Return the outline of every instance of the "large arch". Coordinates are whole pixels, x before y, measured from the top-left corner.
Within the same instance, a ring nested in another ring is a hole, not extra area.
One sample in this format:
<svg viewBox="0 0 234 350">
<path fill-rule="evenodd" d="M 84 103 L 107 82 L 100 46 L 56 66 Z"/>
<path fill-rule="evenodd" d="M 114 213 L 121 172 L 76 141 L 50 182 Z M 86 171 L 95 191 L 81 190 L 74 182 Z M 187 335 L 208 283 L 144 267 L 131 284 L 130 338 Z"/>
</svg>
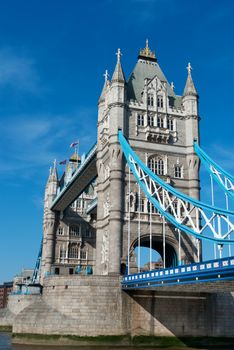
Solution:
<svg viewBox="0 0 234 350">
<path fill-rule="evenodd" d="M 173 267 L 178 266 L 178 258 L 177 249 L 178 243 L 173 237 L 167 236 L 166 235 L 165 246 L 165 265 L 168 269 L 168 267 Z M 162 234 L 152 234 L 152 249 L 159 253 L 163 260 L 163 239 Z M 140 236 L 140 247 L 143 247 L 150 248 L 150 236 L 148 233 Z M 130 252 L 131 252 L 135 251 L 133 250 L 138 247 L 138 238 L 136 238 L 132 243 L 131 245 Z"/>
</svg>

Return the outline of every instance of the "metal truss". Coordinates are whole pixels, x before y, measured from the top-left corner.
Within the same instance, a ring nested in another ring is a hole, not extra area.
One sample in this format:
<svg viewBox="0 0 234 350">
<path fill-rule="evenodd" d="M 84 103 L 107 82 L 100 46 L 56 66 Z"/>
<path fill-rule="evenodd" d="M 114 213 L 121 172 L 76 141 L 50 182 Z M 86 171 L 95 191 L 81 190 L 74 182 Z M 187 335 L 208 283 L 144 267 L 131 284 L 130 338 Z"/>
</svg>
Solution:
<svg viewBox="0 0 234 350">
<path fill-rule="evenodd" d="M 194 148 L 196 153 L 210 174 L 220 187 L 233 199 L 234 199 L 234 177 L 228 173 L 224 170 L 209 157 L 198 145 L 196 141 L 194 144 Z"/>
<path fill-rule="evenodd" d="M 137 182 L 148 199 L 160 213 L 163 216 L 178 229 L 199 239 L 212 241 L 220 245 L 227 244 L 234 244 L 234 238 L 230 239 L 232 234 L 234 233 L 234 224 L 231 222 L 230 217 L 234 216 L 234 212 L 208 205 L 192 198 L 178 191 L 174 188 L 167 184 L 149 169 L 139 158 L 131 148 L 120 130 L 119 132 L 119 141 L 128 164 Z"/>
</svg>

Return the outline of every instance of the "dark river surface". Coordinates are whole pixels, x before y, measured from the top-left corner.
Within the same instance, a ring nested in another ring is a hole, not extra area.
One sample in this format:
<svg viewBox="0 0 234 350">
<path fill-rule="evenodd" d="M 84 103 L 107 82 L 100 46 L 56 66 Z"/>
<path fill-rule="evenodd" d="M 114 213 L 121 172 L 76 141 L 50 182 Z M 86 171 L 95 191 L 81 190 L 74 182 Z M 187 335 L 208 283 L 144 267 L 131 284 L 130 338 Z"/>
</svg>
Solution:
<svg viewBox="0 0 234 350">
<path fill-rule="evenodd" d="M 44 346 L 34 345 L 21 345 L 11 344 L 11 334 L 5 333 L 1 333 L 0 331 L 0 350 L 55 350 L 59 349 L 60 350 L 73 350 L 77 349 L 82 350 L 128 350 L 146 350 L 153 349 L 155 348 L 153 347 L 126 347 L 98 346 L 93 347 L 85 346 L 86 347 L 81 346 L 77 347 L 78 346 L 59 346 L 55 345 L 53 346 L 49 346 L 43 345 Z M 196 350 L 193 348 L 184 348 L 186 347 L 180 348 L 174 347 L 169 349 L 174 350 Z M 219 350 L 223 349 L 228 350 L 234 350 L 234 346 L 232 347 L 219 348 L 215 347 L 212 349 Z M 165 348 L 158 348 L 158 347 L 154 349 L 160 350 L 165 350 Z M 207 350 L 209 348 L 203 348 L 203 350 Z"/>
</svg>

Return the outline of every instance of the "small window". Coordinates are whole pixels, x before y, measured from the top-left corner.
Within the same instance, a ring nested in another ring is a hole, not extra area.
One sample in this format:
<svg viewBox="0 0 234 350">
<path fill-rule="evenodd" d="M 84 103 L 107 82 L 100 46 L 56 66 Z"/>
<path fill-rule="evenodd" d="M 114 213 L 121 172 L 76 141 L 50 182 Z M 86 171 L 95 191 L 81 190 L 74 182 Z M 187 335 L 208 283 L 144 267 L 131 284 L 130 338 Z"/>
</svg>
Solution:
<svg viewBox="0 0 234 350">
<path fill-rule="evenodd" d="M 57 230 L 57 234 L 59 235 L 63 235 L 63 227 L 61 226 L 59 226 Z"/>
<path fill-rule="evenodd" d="M 144 116 L 139 114 L 138 113 L 137 120 L 137 125 L 140 126 L 144 126 Z"/>
<path fill-rule="evenodd" d="M 152 127 L 153 125 L 154 127 L 154 116 L 148 116 L 148 125 Z"/>
<path fill-rule="evenodd" d="M 176 165 L 174 169 L 174 172 L 175 178 L 182 178 L 182 167 L 180 165 Z"/>
<path fill-rule="evenodd" d="M 73 268 L 69 268 L 69 275 L 73 275 L 74 273 L 74 269 Z"/>
<path fill-rule="evenodd" d="M 81 226 L 70 226 L 69 231 L 70 235 L 73 236 L 80 236 L 81 232 Z"/>
<path fill-rule="evenodd" d="M 157 120 L 157 127 L 162 128 L 164 127 L 164 123 L 163 118 L 158 117 Z"/>
<path fill-rule="evenodd" d="M 167 128 L 171 131 L 173 131 L 174 130 L 174 126 L 173 119 L 168 119 L 167 122 Z"/>
<path fill-rule="evenodd" d="M 163 97 L 162 96 L 158 96 L 157 101 L 157 105 L 159 108 L 163 108 Z"/>
<path fill-rule="evenodd" d="M 58 267 L 54 269 L 56 270 L 54 271 L 55 273 L 55 275 L 59 275 L 60 271 L 60 269 Z"/>
</svg>

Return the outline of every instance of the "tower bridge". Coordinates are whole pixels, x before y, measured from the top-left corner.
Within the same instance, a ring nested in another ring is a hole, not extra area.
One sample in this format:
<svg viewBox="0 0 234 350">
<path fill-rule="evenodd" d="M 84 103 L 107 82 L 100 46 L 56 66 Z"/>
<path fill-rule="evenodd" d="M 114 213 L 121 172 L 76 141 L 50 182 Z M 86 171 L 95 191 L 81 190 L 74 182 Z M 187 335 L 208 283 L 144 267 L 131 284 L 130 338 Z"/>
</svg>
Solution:
<svg viewBox="0 0 234 350">
<path fill-rule="evenodd" d="M 42 251 L 38 258 L 33 281 L 43 284 L 43 293 L 41 299 L 20 313 L 13 327 L 16 333 L 34 333 L 95 335 L 132 334 L 194 336 L 234 336 L 233 330 L 218 320 L 228 319 L 228 312 L 233 309 L 233 298 L 234 260 L 231 247 L 234 243 L 234 223 L 229 201 L 233 199 L 234 187 L 234 178 L 213 161 L 200 147 L 198 94 L 193 81 L 190 62 L 187 68 L 187 78 L 182 96 L 176 94 L 174 84 L 169 84 L 158 63 L 155 53 L 149 49 L 148 40 L 145 48 L 140 50 L 135 68 L 126 81 L 121 62 L 121 51 L 117 51 L 117 61 L 112 79 L 106 71 L 104 84 L 98 103 L 97 142 L 81 161 L 77 152 L 73 154 L 62 176 L 58 177 L 56 165 L 51 169 L 45 192 Z M 211 194 L 213 194 L 213 180 L 220 186 L 226 199 L 226 208 L 216 208 L 213 198 L 211 205 L 200 201 L 200 183 L 199 174 L 200 162 L 205 165 L 212 180 Z M 148 247 L 150 254 L 148 268 L 142 269 L 141 247 Z M 202 241 L 206 241 L 214 259 L 203 261 Z M 161 258 L 159 262 L 154 262 L 153 251 L 158 253 Z M 223 250 L 224 245 L 229 247 L 228 256 Z M 212 316 L 215 308 L 218 317 Z M 31 321 L 38 317 L 37 324 Z"/>
</svg>

